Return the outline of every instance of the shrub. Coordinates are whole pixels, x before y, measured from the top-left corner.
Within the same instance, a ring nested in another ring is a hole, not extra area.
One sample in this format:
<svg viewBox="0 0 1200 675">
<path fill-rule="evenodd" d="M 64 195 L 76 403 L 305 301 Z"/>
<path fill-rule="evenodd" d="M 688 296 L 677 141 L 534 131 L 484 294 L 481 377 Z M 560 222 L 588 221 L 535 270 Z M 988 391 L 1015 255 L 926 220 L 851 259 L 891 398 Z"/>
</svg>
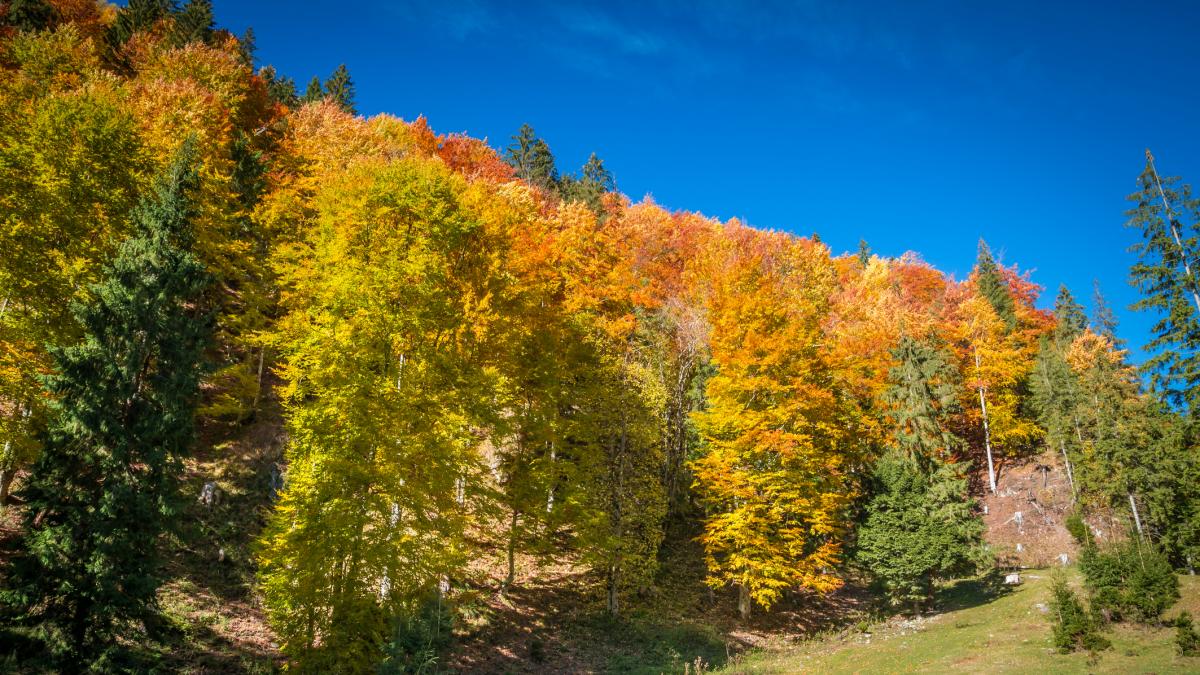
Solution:
<svg viewBox="0 0 1200 675">
<path fill-rule="evenodd" d="M 1190 613 L 1183 611 L 1175 621 L 1176 631 L 1176 636 L 1175 640 L 1178 653 L 1182 656 L 1195 656 L 1200 655 L 1200 634 L 1197 633 Z"/>
<path fill-rule="evenodd" d="M 394 618 L 389 641 L 384 650 L 385 658 L 378 668 L 379 675 L 398 675 L 408 673 L 425 673 L 434 671 L 439 656 L 450 644 L 452 637 L 453 615 L 444 598 L 436 593 L 431 593 L 414 602 L 410 610 Z"/>
<path fill-rule="evenodd" d="M 1052 587 L 1051 616 L 1054 644 L 1059 652 L 1065 654 L 1081 649 L 1093 652 L 1105 650 L 1111 648 L 1111 643 L 1099 634 L 1098 624 L 1094 616 L 1087 612 L 1078 598 L 1062 576 L 1055 576 Z"/>
<path fill-rule="evenodd" d="M 1080 566 L 1085 576 L 1085 584 L 1090 592 L 1093 610 L 1113 621 L 1132 620 L 1142 623 L 1156 623 L 1166 609 L 1180 597 L 1178 580 L 1166 556 L 1152 546 L 1132 539 L 1104 550 L 1086 549 L 1081 557 Z"/>
<path fill-rule="evenodd" d="M 1091 547 L 1092 543 L 1089 530 L 1080 512 L 1076 511 L 1070 514 L 1066 519 L 1064 523 L 1065 527 L 1069 533 L 1081 548 L 1086 549 Z"/>
</svg>

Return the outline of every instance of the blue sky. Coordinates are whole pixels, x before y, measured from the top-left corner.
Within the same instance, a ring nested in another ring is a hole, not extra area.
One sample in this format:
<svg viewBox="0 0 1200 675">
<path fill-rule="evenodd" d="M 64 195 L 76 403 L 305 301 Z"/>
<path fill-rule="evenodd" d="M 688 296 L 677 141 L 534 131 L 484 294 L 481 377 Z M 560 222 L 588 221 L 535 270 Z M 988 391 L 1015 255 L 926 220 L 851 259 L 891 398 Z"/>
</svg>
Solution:
<svg viewBox="0 0 1200 675">
<path fill-rule="evenodd" d="M 438 132 L 462 131 L 503 147 L 522 122 L 529 122 L 550 145 L 563 171 L 575 170 L 594 150 L 614 173 L 620 189 L 636 200 L 648 194 L 665 206 L 802 234 L 818 233 L 837 252 L 856 249 L 860 237 L 883 255 L 917 251 L 929 262 L 962 278 L 972 267 L 978 238 L 984 237 L 1007 264 L 1016 262 L 1046 288 L 1045 305 L 1063 282 L 1090 305 L 1092 280 L 1097 278 L 1122 319 L 1122 335 L 1136 346 L 1147 342 L 1152 318 L 1125 310 L 1137 294 L 1126 282 L 1135 232 L 1123 228 L 1123 211 L 1150 146 L 1162 172 L 1200 181 L 1199 87 L 1200 2 L 1056 2 L 748 2 L 640 0 L 636 2 L 398 1 L 287 2 L 215 0 L 218 23 L 237 32 L 254 26 L 260 64 L 272 64 L 303 86 L 314 73 L 324 77 L 344 61 L 355 79 L 361 113 L 389 112 L 410 120 L 423 113 Z"/>
</svg>

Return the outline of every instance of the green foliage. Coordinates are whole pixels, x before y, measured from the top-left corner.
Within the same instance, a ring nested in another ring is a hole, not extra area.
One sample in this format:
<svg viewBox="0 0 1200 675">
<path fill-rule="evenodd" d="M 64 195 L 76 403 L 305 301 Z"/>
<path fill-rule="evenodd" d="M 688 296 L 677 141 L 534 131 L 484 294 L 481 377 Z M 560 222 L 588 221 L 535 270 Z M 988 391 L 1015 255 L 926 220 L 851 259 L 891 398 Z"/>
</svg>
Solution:
<svg viewBox="0 0 1200 675">
<path fill-rule="evenodd" d="M 453 612 L 441 595 L 435 592 L 430 592 L 415 599 L 407 609 L 392 619 L 392 628 L 388 642 L 384 649 L 384 658 L 378 668 L 379 675 L 399 675 L 409 673 L 425 673 L 435 671 L 439 656 L 452 644 L 454 621 Z"/>
<path fill-rule="evenodd" d="M 1089 592 L 1093 610 L 1114 621 L 1131 620 L 1147 624 L 1157 623 L 1163 612 L 1179 599 L 1179 582 L 1167 558 L 1154 547 L 1132 539 L 1103 550 L 1092 548 L 1085 549 L 1080 559 L 1080 568 L 1085 576 L 1085 585 Z"/>
<path fill-rule="evenodd" d="M 306 88 L 305 92 L 301 98 L 301 102 L 306 103 L 314 103 L 320 101 L 325 97 L 325 93 L 319 78 L 317 76 L 313 76 Z"/>
<path fill-rule="evenodd" d="M 268 65 L 260 69 L 258 74 L 266 83 L 268 97 L 274 102 L 290 108 L 296 106 L 300 101 L 296 88 L 294 80 L 289 77 L 279 75 L 273 65 Z"/>
<path fill-rule="evenodd" d="M 897 424 L 894 434 L 895 447 L 927 471 L 932 471 L 935 464 L 954 455 L 963 443 L 951 430 L 954 415 L 961 412 L 958 374 L 942 351 L 930 344 L 905 336 L 891 353 L 898 363 L 889 373 L 890 386 L 883 396 L 884 400 L 891 408 Z"/>
<path fill-rule="evenodd" d="M 1190 657 L 1200 655 L 1200 634 L 1196 630 L 1190 612 L 1184 611 L 1175 620 L 1176 631 L 1175 642 L 1177 651 L 1180 656 Z"/>
<path fill-rule="evenodd" d="M 979 243 L 979 247 L 976 267 L 974 273 L 974 279 L 978 293 L 990 303 L 997 315 L 1010 330 L 1016 326 L 1017 321 L 1015 304 L 1008 284 L 1002 275 L 987 244 L 981 239 Z"/>
<path fill-rule="evenodd" d="M 355 88 L 348 69 L 345 64 L 340 64 L 324 84 L 324 95 L 331 100 L 347 113 L 356 114 L 355 101 Z"/>
<path fill-rule="evenodd" d="M 1080 649 L 1092 652 L 1102 651 L 1111 648 L 1111 643 L 1099 633 L 1099 626 L 1093 615 L 1086 611 L 1081 602 L 1063 576 L 1056 576 L 1052 582 L 1052 598 L 1050 604 L 1050 618 L 1053 628 L 1053 640 L 1055 648 L 1063 655 Z"/>
<path fill-rule="evenodd" d="M 43 450 L 22 493 L 28 507 L 25 525 L 24 556 L 16 560 L 3 598 L 36 626 L 55 658 L 68 670 L 88 664 L 102 671 L 116 652 L 116 638 L 130 623 L 149 619 L 160 580 L 158 541 L 177 513 L 177 476 L 193 437 L 193 414 L 201 373 L 201 355 L 211 332 L 211 321 L 195 306 L 210 278 L 190 251 L 194 210 L 188 195 L 198 181 L 190 142 L 133 214 L 134 236 L 122 244 L 114 261 L 106 267 L 102 282 L 93 287 L 94 302 L 74 306 L 85 335 L 81 344 L 53 351 L 57 373 L 46 379 L 46 388 L 54 398 L 54 416 Z"/>
<path fill-rule="evenodd" d="M 986 564 L 987 555 L 982 543 L 983 523 L 973 511 L 973 504 L 967 495 L 966 479 L 959 464 L 939 463 L 931 475 L 921 470 L 913 460 L 889 454 L 878 462 L 874 475 L 874 495 L 866 507 L 864 520 L 859 530 L 857 558 L 880 584 L 888 599 L 895 605 L 919 609 L 931 599 L 936 581 L 975 573 Z"/>
<path fill-rule="evenodd" d="M 1081 548 L 1087 548 L 1092 546 L 1092 540 L 1089 529 L 1080 512 L 1077 510 L 1068 515 L 1064 522 L 1064 525 L 1068 532 Z"/>
<path fill-rule="evenodd" d="M 532 127 L 527 124 L 523 124 L 516 135 L 512 137 L 513 142 L 506 150 L 506 161 L 516 169 L 517 176 L 534 186 L 550 192 L 557 186 L 559 179 L 554 157 L 547 143 L 542 139 L 537 137 Z"/>
<path fill-rule="evenodd" d="M 207 44 L 211 41 L 214 35 L 214 20 L 213 9 L 211 0 L 188 0 L 181 9 L 174 14 L 174 23 L 171 38 L 174 45 L 181 46 L 196 42 Z"/>
<path fill-rule="evenodd" d="M 57 17 L 54 7 L 46 0 L 10 0 L 7 4 L 3 16 L 0 16 L 0 25 L 7 25 L 15 28 L 19 31 L 26 32 L 44 30 L 52 26 Z"/>
<path fill-rule="evenodd" d="M 1135 205 L 1127 213 L 1127 226 L 1140 232 L 1143 238 L 1130 249 L 1138 255 L 1138 260 L 1131 268 L 1131 281 L 1143 295 L 1133 306 L 1134 310 L 1154 312 L 1159 317 L 1153 327 L 1154 338 L 1145 348 L 1153 354 L 1144 367 L 1151 375 L 1151 384 L 1174 404 L 1195 408 L 1200 402 L 1200 307 L 1200 282 L 1197 278 L 1196 262 L 1200 251 L 1200 200 L 1193 197 L 1190 186 L 1173 177 L 1159 178 L 1148 150 L 1147 165 L 1138 180 L 1139 190 L 1127 198 Z"/>
<path fill-rule="evenodd" d="M 605 167 L 602 160 L 592 153 L 582 169 L 581 177 L 565 176 L 558 182 L 558 191 L 564 202 L 581 201 L 599 215 L 603 213 L 602 200 L 603 195 L 616 189 L 615 181 L 610 171 Z"/>
</svg>

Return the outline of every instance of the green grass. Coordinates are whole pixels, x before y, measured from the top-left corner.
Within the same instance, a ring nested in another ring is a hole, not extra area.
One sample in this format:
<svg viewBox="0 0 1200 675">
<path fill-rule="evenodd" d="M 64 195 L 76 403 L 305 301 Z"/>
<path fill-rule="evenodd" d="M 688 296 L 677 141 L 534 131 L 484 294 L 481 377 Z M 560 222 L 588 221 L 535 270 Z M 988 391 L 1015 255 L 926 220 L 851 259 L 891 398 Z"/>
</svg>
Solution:
<svg viewBox="0 0 1200 675">
<path fill-rule="evenodd" d="M 717 673 L 947 673 L 970 672 L 1009 673 L 1143 673 L 1200 672 L 1200 659 L 1176 656 L 1173 628 L 1152 628 L 1116 625 L 1105 631 L 1114 648 L 1094 656 L 1084 653 L 1061 655 L 1054 651 L 1050 643 L 1051 630 L 1047 615 L 1037 606 L 1049 604 L 1051 571 L 1034 571 L 1025 576 L 1025 583 L 1013 591 L 990 601 L 973 588 L 950 589 L 944 598 L 945 613 L 930 616 L 920 628 L 903 628 L 895 622 L 872 628 L 878 632 L 870 635 L 858 632 L 806 642 L 786 650 L 749 652 L 736 658 Z M 1200 603 L 1200 580 L 1194 577 L 1181 578 L 1182 601 L 1164 616 L 1171 619 L 1184 609 L 1194 612 Z"/>
</svg>

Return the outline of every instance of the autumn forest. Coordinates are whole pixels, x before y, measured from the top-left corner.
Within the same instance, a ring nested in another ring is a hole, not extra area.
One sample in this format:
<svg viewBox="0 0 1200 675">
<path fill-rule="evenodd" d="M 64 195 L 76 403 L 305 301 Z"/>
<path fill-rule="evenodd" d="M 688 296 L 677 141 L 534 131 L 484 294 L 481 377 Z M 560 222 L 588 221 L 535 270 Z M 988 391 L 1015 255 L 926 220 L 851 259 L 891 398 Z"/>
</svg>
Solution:
<svg viewBox="0 0 1200 675">
<path fill-rule="evenodd" d="M 1200 554 L 1200 468 L 1194 410 L 1200 403 L 1200 202 L 1148 154 L 1125 218 L 1140 240 L 1130 278 L 1159 320 L 1147 362 L 1121 340 L 1100 288 L 1046 288 L 980 240 L 970 276 L 954 279 L 913 254 L 837 253 L 820 240 L 628 199 L 596 154 L 576 171 L 557 166 L 548 141 L 526 125 L 501 143 L 434 131 L 437 120 L 358 115 L 352 73 L 344 67 L 302 85 L 256 60 L 253 37 L 219 29 L 208 1 L 11 0 L 0 5 L 0 509 L 4 509 L 0 578 L 0 662 L 23 672 L 163 672 L 182 667 L 145 648 L 170 633 L 163 595 L 180 551 L 234 570 L 222 582 L 240 587 L 272 636 L 273 668 L 312 673 L 442 672 L 482 598 L 520 597 L 526 568 L 570 563 L 581 581 L 566 589 L 606 622 L 651 614 L 669 565 L 695 565 L 710 602 L 727 602 L 730 626 L 866 588 L 876 611 L 910 617 L 935 609 L 941 588 L 958 579 L 992 579 L 1015 567 L 989 534 L 984 512 L 1019 468 L 1037 466 L 1061 480 L 1072 567 L 1085 581 L 1057 586 L 1045 636 L 1063 651 L 1103 652 L 1107 622 L 1161 623 Z M 261 466 L 231 532 L 185 526 L 240 494 L 203 467 L 242 461 L 213 439 L 243 439 L 252 428 L 278 437 L 281 457 Z"/>
</svg>

